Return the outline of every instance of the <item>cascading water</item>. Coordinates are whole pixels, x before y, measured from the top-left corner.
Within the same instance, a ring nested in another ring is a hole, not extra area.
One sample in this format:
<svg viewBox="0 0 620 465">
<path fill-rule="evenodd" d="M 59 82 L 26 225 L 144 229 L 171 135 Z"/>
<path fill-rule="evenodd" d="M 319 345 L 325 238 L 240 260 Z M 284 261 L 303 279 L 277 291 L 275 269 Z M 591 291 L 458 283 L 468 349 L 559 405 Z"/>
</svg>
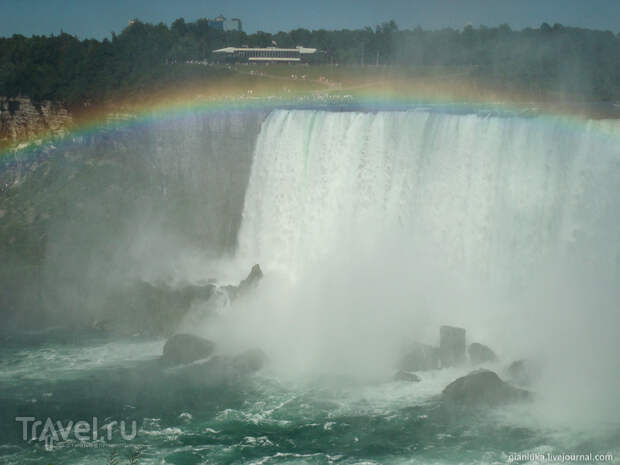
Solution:
<svg viewBox="0 0 620 465">
<path fill-rule="evenodd" d="M 618 121 L 591 121 L 579 124 L 556 118 L 444 113 L 435 111 L 375 112 L 275 111 L 264 122 L 257 141 L 239 236 L 238 258 L 248 263 L 259 262 L 265 270 L 281 277 L 278 285 L 260 290 L 255 304 L 230 326 L 233 335 L 246 325 L 238 339 L 267 344 L 275 354 L 285 354 L 287 366 L 305 370 L 369 373 L 389 369 L 400 345 L 415 338 L 434 344 L 439 324 L 455 324 L 468 328 L 469 341 L 479 338 L 497 348 L 506 357 L 531 357 L 545 360 L 545 375 L 539 392 L 551 402 L 543 409 L 549 417 L 559 414 L 563 404 L 581 405 L 561 420 L 572 422 L 577 415 L 595 422 L 619 409 L 615 396 L 620 367 L 615 355 L 620 263 L 620 150 Z"/>
<path fill-rule="evenodd" d="M 379 238 L 399 233 L 405 248 L 420 242 L 443 258 L 470 270 L 490 274 L 504 273 L 511 279 L 520 272 L 527 273 L 551 259 L 568 259 L 592 262 L 606 270 L 617 270 L 620 257 L 618 237 L 620 198 L 616 193 L 620 184 L 618 122 L 590 122 L 577 129 L 558 119 L 529 118 L 449 114 L 423 111 L 366 113 L 311 111 L 276 111 L 268 117 L 258 138 L 239 236 L 239 255 L 296 273 L 309 262 L 344 253 L 358 253 L 361 247 L 376 247 Z"/>
</svg>

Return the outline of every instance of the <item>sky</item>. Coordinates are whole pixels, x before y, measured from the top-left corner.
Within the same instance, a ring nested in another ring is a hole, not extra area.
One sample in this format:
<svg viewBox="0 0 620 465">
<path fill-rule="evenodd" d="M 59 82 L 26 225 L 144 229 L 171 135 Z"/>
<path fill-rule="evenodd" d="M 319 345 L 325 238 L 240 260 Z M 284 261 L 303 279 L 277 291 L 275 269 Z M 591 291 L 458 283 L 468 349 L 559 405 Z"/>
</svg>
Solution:
<svg viewBox="0 0 620 465">
<path fill-rule="evenodd" d="M 58 34 L 61 30 L 82 38 L 104 38 L 126 27 L 129 19 L 136 18 L 146 22 L 170 24 L 175 18 L 183 17 L 187 21 L 218 16 L 237 17 L 243 21 L 244 31 L 251 33 L 259 30 L 274 32 L 302 27 L 310 29 L 349 29 L 376 25 L 394 18 L 400 28 L 412 28 L 419 25 L 425 29 L 436 29 L 446 27 L 461 28 L 468 24 L 494 26 L 505 23 L 516 29 L 530 26 L 537 27 L 544 22 L 620 32 L 620 0 L 347 0 L 287 0 L 175 0 L 0 0 L 0 36 L 8 36 L 17 33 L 29 36 L 35 34 Z"/>
</svg>

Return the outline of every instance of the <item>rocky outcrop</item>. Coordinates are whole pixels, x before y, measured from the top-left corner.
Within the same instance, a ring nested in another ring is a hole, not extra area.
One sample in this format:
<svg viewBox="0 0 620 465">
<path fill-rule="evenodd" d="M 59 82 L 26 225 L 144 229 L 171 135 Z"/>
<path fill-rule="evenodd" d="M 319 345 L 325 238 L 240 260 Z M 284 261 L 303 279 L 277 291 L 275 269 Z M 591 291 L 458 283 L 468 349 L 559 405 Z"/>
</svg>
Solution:
<svg viewBox="0 0 620 465">
<path fill-rule="evenodd" d="M 211 341 L 192 334 L 177 334 L 169 338 L 165 345 L 163 350 L 162 361 L 167 366 L 191 363 L 198 360 L 207 358 L 212 355 L 216 345 Z"/>
<path fill-rule="evenodd" d="M 497 361 L 497 356 L 492 349 L 485 345 L 478 343 L 471 343 L 468 348 L 469 359 L 471 364 L 475 365 L 479 365 L 485 363 L 491 363 Z"/>
<path fill-rule="evenodd" d="M 226 306 L 235 299 L 255 288 L 262 277 L 260 266 L 255 264 L 247 278 L 240 282 L 238 286 L 231 285 L 221 286 L 214 280 L 200 284 L 190 283 L 177 283 L 173 285 L 163 282 L 137 282 L 129 283 L 119 293 L 107 295 L 105 317 L 92 322 L 92 327 L 105 332 L 132 335 L 137 333 L 158 336 L 168 336 L 179 330 L 184 318 L 191 317 L 192 308 L 199 308 L 200 312 L 199 318 L 204 319 L 218 312 L 219 308 Z"/>
<path fill-rule="evenodd" d="M 440 367 L 439 352 L 437 348 L 432 346 L 415 342 L 409 346 L 400 360 L 397 367 L 400 371 L 412 372 L 415 371 L 425 371 L 439 369 Z"/>
<path fill-rule="evenodd" d="M 483 369 L 474 371 L 463 377 L 459 378 L 447 386 L 442 393 L 442 400 L 449 403 L 467 407 L 486 405 L 487 406 L 496 406 L 521 401 L 527 400 L 531 397 L 531 393 L 525 390 L 514 387 L 501 380 L 499 376 L 492 371 Z"/>
<path fill-rule="evenodd" d="M 58 103 L 48 101 L 38 102 L 33 102 L 28 98 L 22 97 L 10 98 L 0 97 L 0 145 L 8 145 L 46 135 L 59 136 L 63 135 L 72 124 L 73 120 L 68 110 Z"/>
<path fill-rule="evenodd" d="M 215 386 L 233 385 L 237 386 L 243 379 L 252 375 L 261 369 L 267 361 L 266 355 L 260 349 L 252 349 L 233 357 L 222 355 L 214 355 L 207 360 L 177 367 L 172 370 L 166 370 L 168 376 L 175 381 L 169 384 L 176 385 L 181 385 L 184 389 L 188 386 L 204 387 Z"/>
<path fill-rule="evenodd" d="M 252 268 L 249 274 L 246 279 L 242 280 L 238 286 L 226 286 L 225 289 L 230 296 L 231 300 L 240 296 L 256 288 L 259 282 L 262 278 L 263 274 L 259 264 L 255 264 Z"/>
<path fill-rule="evenodd" d="M 439 354 L 442 368 L 461 365 L 465 362 L 466 354 L 466 330 L 462 328 L 447 326 L 440 326 L 440 341 Z"/>
<path fill-rule="evenodd" d="M 530 360 L 522 359 L 513 362 L 509 365 L 506 371 L 507 377 L 515 384 L 521 386 L 529 386 L 541 375 L 541 367 L 536 363 Z"/>
<path fill-rule="evenodd" d="M 440 343 L 439 348 L 430 345 L 414 342 L 405 349 L 403 355 L 397 363 L 397 370 L 413 372 L 414 371 L 425 371 L 461 365 L 465 362 L 466 354 L 465 329 L 448 326 L 440 326 Z"/>
<path fill-rule="evenodd" d="M 251 374 L 261 369 L 267 361 L 268 359 L 265 353 L 259 349 L 250 349 L 234 357 L 232 361 L 232 364 L 237 371 L 243 374 Z"/>
<path fill-rule="evenodd" d="M 260 279 L 262 279 L 263 275 L 262 271 L 259 264 L 255 264 L 252 268 L 247 278 L 240 283 L 239 288 L 241 290 L 249 289 L 255 287 Z"/>
</svg>

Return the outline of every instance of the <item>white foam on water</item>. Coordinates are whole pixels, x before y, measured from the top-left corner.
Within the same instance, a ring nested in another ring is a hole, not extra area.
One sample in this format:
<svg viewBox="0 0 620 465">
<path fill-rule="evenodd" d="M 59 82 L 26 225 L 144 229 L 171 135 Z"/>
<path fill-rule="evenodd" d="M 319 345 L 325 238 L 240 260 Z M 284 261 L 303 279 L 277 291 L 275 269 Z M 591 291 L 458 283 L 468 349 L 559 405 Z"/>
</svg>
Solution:
<svg viewBox="0 0 620 465">
<path fill-rule="evenodd" d="M 12 382 L 18 379 L 22 380 L 31 379 L 61 379 L 85 373 L 96 368 L 116 366 L 131 361 L 150 360 L 160 356 L 163 350 L 164 340 L 152 341 L 126 342 L 117 341 L 87 346 L 65 345 L 48 345 L 38 348 L 31 348 L 19 350 L 11 354 L 11 359 L 15 362 L 0 372 L 0 379 L 4 379 L 8 382 Z"/>
</svg>

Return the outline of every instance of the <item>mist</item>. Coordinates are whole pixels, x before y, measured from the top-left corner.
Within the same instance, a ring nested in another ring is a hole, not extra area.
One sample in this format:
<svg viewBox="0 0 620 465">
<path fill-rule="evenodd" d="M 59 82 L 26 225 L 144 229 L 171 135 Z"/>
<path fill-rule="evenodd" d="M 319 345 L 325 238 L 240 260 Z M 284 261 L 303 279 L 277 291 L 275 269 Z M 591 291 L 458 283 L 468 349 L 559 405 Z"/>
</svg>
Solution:
<svg viewBox="0 0 620 465">
<path fill-rule="evenodd" d="M 299 377 L 330 374 L 365 381 L 385 378 L 394 368 L 394 362 L 412 340 L 436 345 L 440 324 L 466 327 L 468 341 L 489 344 L 501 356 L 496 369 L 504 371 L 511 361 L 526 358 L 540 363 L 542 374 L 535 384 L 536 400 L 526 416 L 548 426 L 595 428 L 616 418 L 620 410 L 616 393 L 620 383 L 620 367 L 617 359 L 618 287 L 617 198 L 611 193 L 618 180 L 616 143 L 607 137 L 610 122 L 591 123 L 569 133 L 560 120 L 411 113 L 359 113 L 275 112 L 264 121 L 256 146 L 239 237 L 238 252 L 230 266 L 242 271 L 258 261 L 267 275 L 253 294 L 225 306 L 217 317 L 180 328 L 211 338 L 230 354 L 255 346 L 266 351 L 279 375 Z"/>
<path fill-rule="evenodd" d="M 127 314 L 124 301 L 136 283 L 186 283 L 217 278 L 206 265 L 234 250 L 253 145 L 263 115 L 259 111 L 245 115 L 230 112 L 216 115 L 189 115 L 147 123 L 111 122 L 104 131 L 58 142 L 42 154 L 34 147 L 35 157 L 27 152 L 2 172 L 7 188 L 3 233 L 6 258 L 2 271 L 8 284 L 2 295 L 2 309 L 7 321 L 6 328 L 89 327 L 98 321 L 117 319 Z M 146 313 L 157 311 L 138 299 L 132 317 L 137 323 Z M 139 331 L 132 322 L 131 331 Z"/>
</svg>

